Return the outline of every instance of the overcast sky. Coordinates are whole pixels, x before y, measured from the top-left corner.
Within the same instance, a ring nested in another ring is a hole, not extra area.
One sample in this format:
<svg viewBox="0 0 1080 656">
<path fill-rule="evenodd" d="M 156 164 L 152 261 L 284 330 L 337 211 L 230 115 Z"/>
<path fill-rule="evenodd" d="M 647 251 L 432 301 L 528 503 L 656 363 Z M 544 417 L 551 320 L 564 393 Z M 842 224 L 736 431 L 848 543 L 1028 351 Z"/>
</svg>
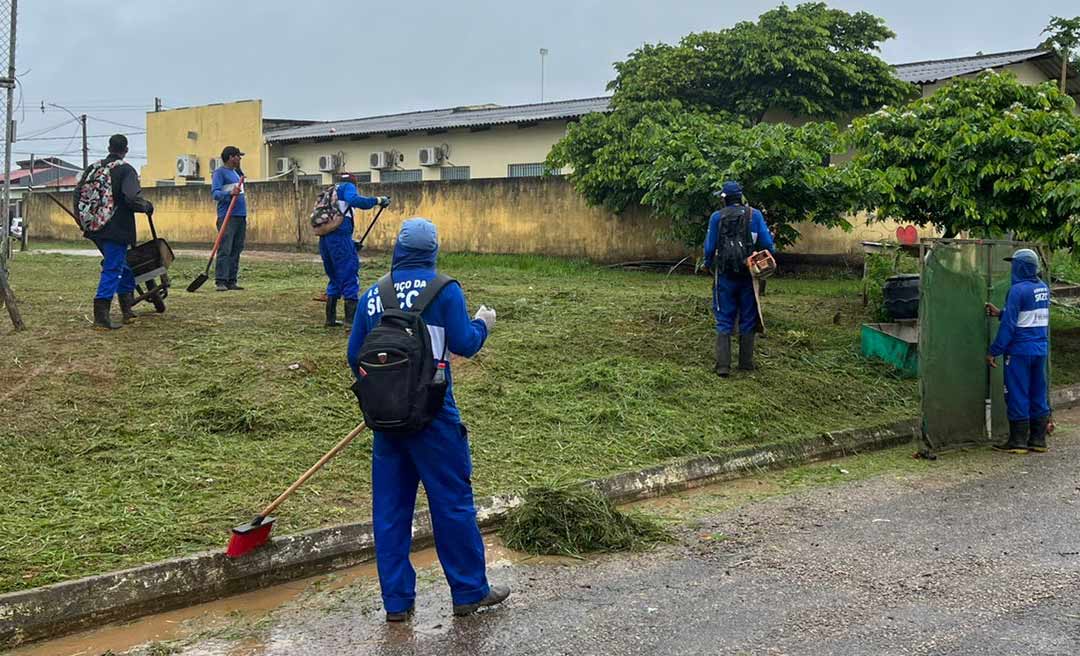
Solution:
<svg viewBox="0 0 1080 656">
<path fill-rule="evenodd" d="M 16 65 L 22 84 L 23 111 L 17 113 L 20 137 L 38 136 L 39 140 L 16 143 L 17 159 L 29 153 L 58 154 L 78 164 L 81 156 L 74 123 L 42 132 L 71 118 L 60 109 L 39 110 L 42 100 L 90 115 L 91 136 L 125 129 L 99 119 L 141 127 L 156 95 L 169 107 L 261 97 L 266 117 L 337 119 L 479 103 L 522 104 L 540 100 L 540 47 L 547 48 L 544 99 L 553 100 L 603 95 L 614 63 L 645 42 L 674 42 L 689 32 L 719 29 L 756 16 L 779 4 L 773 0 L 549 0 L 526 2 L 467 0 L 424 0 L 371 2 L 268 0 L 21 0 Z M 1077 0 L 832 0 L 829 5 L 850 11 L 865 10 L 883 17 L 898 36 L 884 45 L 882 55 L 890 64 L 1035 47 L 1050 16 L 1080 14 Z M 139 165 L 146 149 L 140 136 L 132 136 L 132 158 Z M 101 155 L 106 138 L 91 138 L 91 158 Z"/>
</svg>

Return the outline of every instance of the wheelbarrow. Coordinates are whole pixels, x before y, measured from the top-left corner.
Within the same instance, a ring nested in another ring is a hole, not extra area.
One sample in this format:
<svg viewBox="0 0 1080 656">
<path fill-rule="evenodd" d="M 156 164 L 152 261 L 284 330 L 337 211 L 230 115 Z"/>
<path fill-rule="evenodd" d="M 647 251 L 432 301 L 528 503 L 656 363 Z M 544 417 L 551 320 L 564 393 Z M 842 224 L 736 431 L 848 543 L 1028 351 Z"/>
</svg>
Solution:
<svg viewBox="0 0 1080 656">
<path fill-rule="evenodd" d="M 173 251 L 166 240 L 157 236 L 152 215 L 147 215 L 152 236 L 152 240 L 136 245 L 127 252 L 127 262 L 135 277 L 136 289 L 133 305 L 146 301 L 150 302 L 158 313 L 166 312 L 165 299 L 168 295 L 170 284 L 168 269 L 174 259 Z"/>
</svg>

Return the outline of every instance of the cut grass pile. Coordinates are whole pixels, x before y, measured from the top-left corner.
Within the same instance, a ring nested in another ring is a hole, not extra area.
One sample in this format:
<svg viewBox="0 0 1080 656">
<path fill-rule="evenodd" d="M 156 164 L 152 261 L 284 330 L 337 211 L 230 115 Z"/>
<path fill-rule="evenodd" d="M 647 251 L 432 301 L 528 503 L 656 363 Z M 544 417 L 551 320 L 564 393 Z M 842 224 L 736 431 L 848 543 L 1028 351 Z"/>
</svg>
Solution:
<svg viewBox="0 0 1080 656">
<path fill-rule="evenodd" d="M 582 485 L 536 486 L 525 493 L 523 504 L 512 510 L 499 533 L 505 545 L 512 549 L 538 555 L 564 555 L 576 557 L 589 553 L 643 549 L 670 539 L 670 534 L 656 519 L 636 511 L 621 511 L 607 498 L 591 487 Z"/>
<path fill-rule="evenodd" d="M 349 387 L 345 331 L 323 328 L 323 305 L 313 300 L 326 284 L 321 265 L 309 255 L 242 260 L 244 292 L 182 291 L 206 263 L 202 258 L 179 257 L 170 270 L 175 283 L 165 315 L 151 314 L 120 330 L 101 334 L 90 329 L 91 301 L 99 267 L 99 258 L 19 253 L 12 262 L 12 281 L 29 330 L 5 335 L 0 357 L 0 564 L 0 592 L 35 586 L 208 549 L 223 549 L 233 525 L 248 520 L 361 420 Z M 759 342 L 759 371 L 720 382 L 711 372 L 713 337 L 708 278 L 613 270 L 578 261 L 533 257 L 444 255 L 439 267 L 462 282 L 471 310 L 483 303 L 498 309 L 498 323 L 478 358 L 454 361 L 455 394 L 470 432 L 476 495 L 525 490 L 552 480 L 579 481 L 652 465 L 671 458 L 700 454 L 724 454 L 756 444 L 785 441 L 830 430 L 878 425 L 917 413 L 916 385 L 859 356 L 858 327 L 864 320 L 859 280 L 773 279 L 765 300 L 770 335 Z M 281 507 L 276 535 L 370 517 L 370 434 L 363 434 Z M 385 256 L 365 256 L 362 281 L 369 286 L 389 265 Z M 1080 356 L 1055 369 L 1055 380 L 1076 381 Z"/>
</svg>

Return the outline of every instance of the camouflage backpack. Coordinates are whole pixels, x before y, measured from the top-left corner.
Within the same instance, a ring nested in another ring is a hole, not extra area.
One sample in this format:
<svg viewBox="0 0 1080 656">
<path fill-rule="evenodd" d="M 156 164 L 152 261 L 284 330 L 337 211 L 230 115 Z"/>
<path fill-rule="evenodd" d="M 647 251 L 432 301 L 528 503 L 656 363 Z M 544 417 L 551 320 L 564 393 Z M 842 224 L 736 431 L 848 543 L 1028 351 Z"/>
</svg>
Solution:
<svg viewBox="0 0 1080 656">
<path fill-rule="evenodd" d="M 111 219 L 115 210 L 115 200 L 113 195 L 112 176 L 113 170 L 124 162 L 120 159 L 109 162 L 102 160 L 91 165 L 83 174 L 76 188 L 76 214 L 80 227 L 86 232 L 96 232 L 105 226 Z"/>
<path fill-rule="evenodd" d="M 319 236 L 323 236 L 332 232 L 342 225 L 345 217 L 340 208 L 338 200 L 337 185 L 333 184 L 321 191 L 317 199 L 313 210 L 310 216 L 310 224 L 314 233 Z"/>
</svg>

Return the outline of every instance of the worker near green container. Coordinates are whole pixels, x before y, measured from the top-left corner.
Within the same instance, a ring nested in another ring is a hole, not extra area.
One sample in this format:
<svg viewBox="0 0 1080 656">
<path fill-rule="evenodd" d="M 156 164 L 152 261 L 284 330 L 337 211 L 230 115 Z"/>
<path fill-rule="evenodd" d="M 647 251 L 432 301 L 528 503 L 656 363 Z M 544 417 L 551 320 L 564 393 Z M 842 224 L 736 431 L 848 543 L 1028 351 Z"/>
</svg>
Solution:
<svg viewBox="0 0 1080 656">
<path fill-rule="evenodd" d="M 1038 276 L 1039 257 L 1032 249 L 1019 249 L 1005 261 L 1011 261 L 1011 284 L 1004 308 L 1000 310 L 991 303 L 986 304 L 988 315 L 1000 318 L 1000 326 L 986 358 L 989 367 L 996 367 L 996 357 L 1004 356 L 1005 376 L 1005 393 L 1010 430 L 1007 442 L 994 447 L 998 450 L 1018 454 L 1033 452 L 1041 453 L 1047 450 L 1046 440 L 1051 413 L 1048 397 L 1047 362 L 1049 351 L 1050 289 Z"/>
</svg>

